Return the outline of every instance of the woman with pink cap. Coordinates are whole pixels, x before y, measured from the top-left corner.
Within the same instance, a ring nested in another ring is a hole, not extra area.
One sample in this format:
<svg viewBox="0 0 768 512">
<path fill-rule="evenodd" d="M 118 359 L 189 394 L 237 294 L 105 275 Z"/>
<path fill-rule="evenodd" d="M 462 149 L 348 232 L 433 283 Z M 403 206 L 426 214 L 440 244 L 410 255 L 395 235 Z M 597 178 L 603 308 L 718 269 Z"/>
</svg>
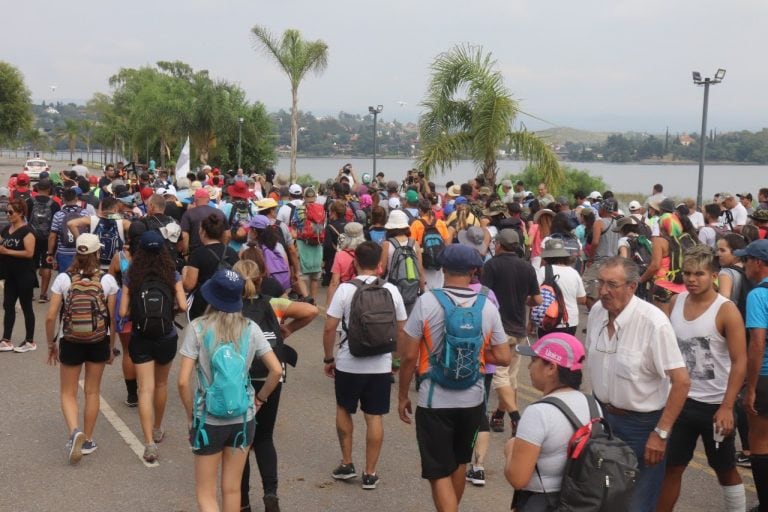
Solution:
<svg viewBox="0 0 768 512">
<path fill-rule="evenodd" d="M 574 428 L 564 413 L 557 407 L 547 403 L 535 402 L 525 409 L 519 422 L 516 437 L 509 440 L 505 447 L 505 476 L 515 490 L 513 506 L 518 512 L 530 510 L 554 510 L 559 501 L 560 488 L 566 464 L 568 443 L 574 433 Z M 532 384 L 547 397 L 557 399 L 585 425 L 591 418 L 600 415 L 600 409 L 594 398 L 588 397 L 579 390 L 582 382 L 582 367 L 585 357 L 584 347 L 576 337 L 566 333 L 551 333 L 542 337 L 532 345 L 517 345 L 516 349 L 519 354 L 532 357 L 528 367 Z"/>
</svg>

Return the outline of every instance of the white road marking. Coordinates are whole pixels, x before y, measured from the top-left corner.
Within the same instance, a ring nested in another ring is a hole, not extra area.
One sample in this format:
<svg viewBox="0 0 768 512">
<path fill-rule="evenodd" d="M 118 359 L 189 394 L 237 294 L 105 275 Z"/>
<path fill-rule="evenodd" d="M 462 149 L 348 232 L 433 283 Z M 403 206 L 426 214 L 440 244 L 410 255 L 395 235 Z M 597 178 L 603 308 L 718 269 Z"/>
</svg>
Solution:
<svg viewBox="0 0 768 512">
<path fill-rule="evenodd" d="M 159 467 L 159 462 L 149 463 L 143 459 L 144 445 L 134 434 L 126 424 L 111 407 L 104 398 L 100 394 L 100 411 L 111 424 L 126 443 L 130 449 L 134 452 L 142 463 L 147 467 Z M 84 389 L 84 381 L 79 381 L 80 387 Z"/>
</svg>

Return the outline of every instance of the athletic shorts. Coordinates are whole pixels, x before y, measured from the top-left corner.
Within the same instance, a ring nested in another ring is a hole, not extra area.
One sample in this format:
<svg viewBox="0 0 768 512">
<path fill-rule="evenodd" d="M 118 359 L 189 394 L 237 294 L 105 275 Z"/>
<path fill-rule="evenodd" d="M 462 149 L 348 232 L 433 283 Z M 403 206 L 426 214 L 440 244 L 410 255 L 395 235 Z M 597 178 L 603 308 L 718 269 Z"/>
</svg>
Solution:
<svg viewBox="0 0 768 512">
<path fill-rule="evenodd" d="M 352 415 L 357 412 L 358 402 L 363 413 L 371 415 L 379 415 L 388 414 L 390 407 L 391 373 L 371 374 L 354 374 L 335 370 L 335 387 L 336 403 Z"/>
<path fill-rule="evenodd" d="M 63 339 L 59 339 L 59 361 L 62 365 L 71 366 L 79 366 L 86 362 L 99 363 L 103 363 L 109 360 L 110 352 L 109 337 L 105 337 L 102 341 L 95 343 L 75 343 L 67 341 Z"/>
<path fill-rule="evenodd" d="M 713 437 L 713 418 L 721 404 L 707 404 L 688 398 L 673 427 L 668 443 L 667 465 L 685 466 L 692 460 L 698 438 L 701 437 L 709 465 L 716 472 L 721 472 L 729 470 L 735 467 L 735 432 L 723 440 L 716 449 Z"/>
<path fill-rule="evenodd" d="M 526 338 L 524 337 L 508 336 L 508 342 L 510 345 L 511 357 L 509 366 L 497 366 L 492 381 L 492 388 L 497 389 L 501 387 L 509 386 L 516 390 L 518 386 L 518 376 L 520 365 L 520 358 L 515 349 L 516 344 L 523 344 L 527 343 Z"/>
<path fill-rule="evenodd" d="M 193 448 L 192 452 L 196 455 L 213 455 L 221 452 L 227 448 L 237 448 L 242 445 L 243 431 L 243 422 L 236 422 L 238 423 L 227 425 L 213 425 L 207 424 L 204 426 L 208 440 L 208 444 L 198 449 Z M 254 436 L 256 423 L 254 419 L 250 419 L 245 426 L 245 446 L 248 447 L 252 446 Z M 191 442 L 194 439 L 197 429 L 193 427 L 189 432 L 189 438 Z"/>
<path fill-rule="evenodd" d="M 46 261 L 47 257 L 47 248 L 48 250 L 47 238 L 43 239 L 36 239 L 35 249 L 34 253 L 34 257 L 35 267 L 38 269 L 53 269 L 53 264 Z"/>
<path fill-rule="evenodd" d="M 599 263 L 593 263 L 588 267 L 586 268 L 582 276 L 583 283 L 585 288 L 586 296 L 595 300 L 599 299 L 599 292 L 596 282 L 599 276 Z"/>
<path fill-rule="evenodd" d="M 759 376 L 756 388 L 755 408 L 760 416 L 768 416 L 768 376 Z"/>
<path fill-rule="evenodd" d="M 450 476 L 458 467 L 471 461 L 475 442 L 483 413 L 483 404 L 467 408 L 454 408 L 440 409 L 417 407 L 415 415 L 417 440 L 421 458 L 422 478 L 432 480 Z"/>
<path fill-rule="evenodd" d="M 131 359 L 134 364 L 140 364 L 153 361 L 160 365 L 169 364 L 174 359 L 177 349 L 177 342 L 178 336 L 175 332 L 173 335 L 164 338 L 152 339 L 145 338 L 133 331 L 129 345 L 129 354 Z"/>
</svg>

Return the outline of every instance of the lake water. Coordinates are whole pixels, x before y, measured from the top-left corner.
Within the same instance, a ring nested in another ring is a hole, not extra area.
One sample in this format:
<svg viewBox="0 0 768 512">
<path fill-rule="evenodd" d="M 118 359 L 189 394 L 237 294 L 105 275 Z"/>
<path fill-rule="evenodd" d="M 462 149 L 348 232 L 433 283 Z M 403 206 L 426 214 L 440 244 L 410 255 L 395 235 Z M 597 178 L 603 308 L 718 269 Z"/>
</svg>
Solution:
<svg viewBox="0 0 768 512">
<path fill-rule="evenodd" d="M 564 162 L 569 166 L 603 178 L 609 189 L 619 193 L 638 193 L 650 195 L 653 184 L 663 183 L 665 194 L 678 197 L 696 197 L 698 174 L 698 165 L 619 164 L 600 162 Z M 705 201 L 718 192 L 727 191 L 735 192 L 750 191 L 755 197 L 759 188 L 768 186 L 768 165 L 705 165 L 703 194 Z M 311 175 L 318 180 L 334 178 L 345 163 L 351 162 L 358 176 L 372 169 L 372 159 L 354 158 L 341 159 L 331 158 L 298 158 L 297 173 Z M 463 182 L 478 174 L 472 161 L 461 161 L 445 173 L 434 176 L 432 180 L 442 189 L 446 181 Z M 377 159 L 377 171 L 384 172 L 387 179 L 403 180 L 407 170 L 415 166 L 411 159 Z M 527 165 L 528 161 L 499 160 L 499 176 L 521 172 Z M 275 168 L 280 173 L 289 174 L 289 159 L 281 158 Z"/>
</svg>

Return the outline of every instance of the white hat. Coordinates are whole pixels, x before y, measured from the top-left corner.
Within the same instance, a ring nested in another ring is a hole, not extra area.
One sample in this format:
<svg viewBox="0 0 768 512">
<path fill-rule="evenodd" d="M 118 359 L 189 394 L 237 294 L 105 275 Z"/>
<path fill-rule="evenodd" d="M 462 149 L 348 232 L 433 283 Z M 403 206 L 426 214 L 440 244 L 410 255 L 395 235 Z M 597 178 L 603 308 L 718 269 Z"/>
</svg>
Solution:
<svg viewBox="0 0 768 512">
<path fill-rule="evenodd" d="M 78 236 L 76 240 L 76 249 L 77 253 L 85 255 L 94 253 L 98 251 L 102 246 L 100 243 L 100 239 L 97 235 L 89 233 L 85 233 Z"/>
<path fill-rule="evenodd" d="M 289 194 L 293 196 L 301 196 L 303 193 L 301 185 L 295 183 L 289 186 Z"/>
<path fill-rule="evenodd" d="M 597 191 L 592 191 L 588 196 L 589 199 L 601 199 L 602 197 L 601 193 Z"/>
<path fill-rule="evenodd" d="M 629 204 L 628 208 L 630 212 L 634 212 L 642 208 L 639 202 L 635 200 L 634 200 L 629 203 Z"/>
<path fill-rule="evenodd" d="M 0 197 L 10 197 L 10 192 L 8 188 L 6 187 L 0 187 Z"/>
<path fill-rule="evenodd" d="M 393 209 L 389 214 L 388 222 L 384 225 L 385 229 L 403 229 L 409 227 L 408 218 L 405 212 L 401 210 Z"/>
<path fill-rule="evenodd" d="M 396 197 L 390 197 L 388 201 L 388 205 L 391 210 L 395 210 L 400 208 L 401 206 L 400 199 Z"/>
</svg>

